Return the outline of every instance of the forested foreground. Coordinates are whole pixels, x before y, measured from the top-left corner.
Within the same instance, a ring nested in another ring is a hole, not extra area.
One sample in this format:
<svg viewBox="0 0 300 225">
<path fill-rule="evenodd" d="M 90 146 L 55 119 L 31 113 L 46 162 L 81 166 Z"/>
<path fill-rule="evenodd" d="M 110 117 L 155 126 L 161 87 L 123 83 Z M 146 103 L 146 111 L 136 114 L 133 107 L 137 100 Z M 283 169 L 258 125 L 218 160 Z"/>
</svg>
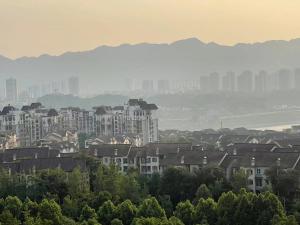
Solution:
<svg viewBox="0 0 300 225">
<path fill-rule="evenodd" d="M 69 174 L 59 170 L 42 171 L 31 176 L 19 175 L 10 175 L 5 171 L 1 169 L 0 180 L 0 223 L 7 225 L 23 224 L 30 225 L 66 225 L 70 224 L 105 225 L 154 225 L 158 224 L 169 225 L 193 224 L 226 225 L 291 225 L 298 224 L 300 207 L 296 200 L 298 193 L 290 191 L 286 195 L 283 183 L 287 183 L 289 190 L 293 190 L 295 184 L 293 174 L 284 174 L 279 177 L 273 177 L 273 187 L 257 195 L 246 190 L 245 175 L 241 173 L 237 173 L 230 182 L 226 181 L 222 170 L 218 168 L 204 168 L 192 174 L 182 169 L 170 168 L 161 176 L 157 174 L 150 177 L 141 176 L 135 171 L 129 171 L 127 175 L 120 174 L 115 166 L 106 167 L 94 160 L 88 160 L 88 172 L 81 172 L 79 167 Z"/>
</svg>

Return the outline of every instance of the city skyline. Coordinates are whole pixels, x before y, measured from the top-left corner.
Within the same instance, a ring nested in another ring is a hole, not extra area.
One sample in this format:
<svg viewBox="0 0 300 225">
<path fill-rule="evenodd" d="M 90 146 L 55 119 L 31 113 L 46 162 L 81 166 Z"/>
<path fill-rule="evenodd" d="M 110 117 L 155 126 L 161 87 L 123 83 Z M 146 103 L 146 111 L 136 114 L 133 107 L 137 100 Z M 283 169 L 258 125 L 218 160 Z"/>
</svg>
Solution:
<svg viewBox="0 0 300 225">
<path fill-rule="evenodd" d="M 136 1 L 124 2 L 116 0 L 110 1 L 100 1 L 92 0 L 87 3 L 79 0 L 71 1 L 46 0 L 38 3 L 32 0 L 17 1 L 13 0 L 1 0 L 0 5 L 0 23 L 1 31 L 0 54 L 10 58 L 16 58 L 24 56 L 36 56 L 44 54 L 58 55 L 68 51 L 80 51 L 95 48 L 102 45 L 115 46 L 126 43 L 134 44 L 143 42 L 156 43 L 169 43 L 185 38 L 196 37 L 205 42 L 214 42 L 226 45 L 233 45 L 237 43 L 245 43 L 262 42 L 268 40 L 288 40 L 300 37 L 299 11 L 300 5 L 298 1 L 269 0 L 248 2 L 235 0 L 225 1 L 210 0 L 199 1 L 191 0 L 174 2 L 170 0 L 162 1 Z M 285 18 L 281 15 L 290 15 Z"/>
</svg>

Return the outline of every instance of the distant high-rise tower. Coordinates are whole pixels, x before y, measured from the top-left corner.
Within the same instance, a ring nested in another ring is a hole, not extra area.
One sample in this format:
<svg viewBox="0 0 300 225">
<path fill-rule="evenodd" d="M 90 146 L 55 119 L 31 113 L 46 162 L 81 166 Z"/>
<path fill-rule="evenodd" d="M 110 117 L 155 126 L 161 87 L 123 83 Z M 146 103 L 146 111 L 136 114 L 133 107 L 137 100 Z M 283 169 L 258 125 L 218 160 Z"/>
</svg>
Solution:
<svg viewBox="0 0 300 225">
<path fill-rule="evenodd" d="M 253 75 L 251 71 L 247 70 L 243 72 L 242 73 L 242 74 L 238 76 L 237 81 L 237 89 L 240 93 L 241 92 L 249 93 L 253 91 Z"/>
<path fill-rule="evenodd" d="M 168 93 L 170 88 L 170 85 L 169 80 L 158 80 L 157 83 L 157 89 L 158 93 Z"/>
<path fill-rule="evenodd" d="M 278 71 L 278 78 L 277 82 L 278 86 L 278 90 L 285 91 L 291 89 L 291 71 L 287 69 L 282 69 Z"/>
<path fill-rule="evenodd" d="M 300 68 L 296 68 L 294 72 L 294 84 L 296 85 L 294 85 L 296 90 L 300 90 Z"/>
<path fill-rule="evenodd" d="M 17 100 L 17 83 L 16 79 L 12 78 L 10 78 L 6 80 L 6 97 L 7 101 L 12 102 L 16 102 Z"/>
<path fill-rule="evenodd" d="M 206 93 L 210 91 L 209 88 L 210 90 L 209 84 L 210 82 L 208 81 L 210 81 L 208 76 L 201 76 L 200 79 L 200 88 L 201 92 Z"/>
<path fill-rule="evenodd" d="M 225 91 L 234 92 L 235 90 L 235 73 L 233 72 L 227 72 L 225 76 L 222 77 L 222 90 Z"/>
<path fill-rule="evenodd" d="M 153 80 L 143 80 L 142 85 L 142 90 L 147 93 L 153 93 L 154 91 L 154 85 Z"/>
<path fill-rule="evenodd" d="M 78 96 L 79 94 L 79 78 L 77 77 L 70 77 L 68 80 L 69 93 L 75 96 Z"/>
<path fill-rule="evenodd" d="M 215 72 L 213 74 L 212 72 L 209 76 L 209 92 L 216 92 L 220 90 L 220 77 L 219 73 Z"/>
<path fill-rule="evenodd" d="M 258 72 L 260 73 L 255 76 L 255 87 L 254 85 L 255 92 L 259 93 L 263 93 L 266 92 L 267 76 L 267 72 L 262 70 L 262 71 Z"/>
</svg>

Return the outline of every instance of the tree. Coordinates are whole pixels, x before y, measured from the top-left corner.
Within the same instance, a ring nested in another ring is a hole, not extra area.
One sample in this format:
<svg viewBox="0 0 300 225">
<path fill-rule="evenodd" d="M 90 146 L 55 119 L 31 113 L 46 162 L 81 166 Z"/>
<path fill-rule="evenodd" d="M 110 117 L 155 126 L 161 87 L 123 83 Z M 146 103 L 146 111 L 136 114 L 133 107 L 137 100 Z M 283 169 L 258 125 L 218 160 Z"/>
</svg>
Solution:
<svg viewBox="0 0 300 225">
<path fill-rule="evenodd" d="M 138 210 L 138 216 L 141 217 L 151 217 L 162 218 L 166 217 L 165 212 L 159 204 L 157 200 L 153 197 L 150 198 L 146 199 L 145 199 L 139 207 Z"/>
<path fill-rule="evenodd" d="M 87 221 L 91 219 L 96 219 L 97 215 L 94 209 L 90 207 L 87 204 L 82 208 L 81 213 L 79 220 L 82 221 Z"/>
<path fill-rule="evenodd" d="M 116 218 L 111 221 L 111 225 L 123 225 L 123 222 L 119 219 Z"/>
<path fill-rule="evenodd" d="M 149 193 L 151 196 L 158 197 L 160 188 L 161 178 L 159 173 L 154 173 L 149 180 L 147 186 L 148 184 L 149 189 Z"/>
<path fill-rule="evenodd" d="M 277 167 L 274 167 L 269 170 L 265 171 L 272 185 L 272 188 L 275 194 L 282 198 L 284 203 L 287 203 L 288 208 L 291 208 L 291 204 L 295 198 L 295 196 L 298 190 L 299 190 L 300 182 L 298 178 L 299 178 L 300 172 L 296 170 L 284 170 Z"/>
<path fill-rule="evenodd" d="M 180 168 L 168 168 L 164 173 L 161 178 L 160 193 L 163 195 L 169 195 L 173 204 L 176 204 L 182 200 L 191 199 L 196 191 L 195 180 L 195 176 L 184 169 Z M 194 192 L 192 191 L 195 190 Z"/>
<path fill-rule="evenodd" d="M 17 225 L 21 224 L 19 220 L 13 216 L 13 214 L 8 210 L 4 210 L 0 215 L 0 220 L 1 224 L 6 225 Z"/>
<path fill-rule="evenodd" d="M 258 198 L 253 198 L 253 209 L 255 209 L 255 212 L 253 216 L 254 217 L 256 222 L 253 224 L 264 225 L 270 225 L 272 220 L 275 215 L 278 215 L 279 218 L 284 218 L 286 217 L 284 209 L 281 203 L 277 197 L 274 194 L 267 192 L 266 193 L 260 194 L 256 197 Z"/>
<path fill-rule="evenodd" d="M 42 171 L 41 173 L 36 180 L 39 189 L 42 190 L 41 193 L 43 195 L 47 193 L 47 192 L 51 194 L 52 195 L 56 195 L 60 198 L 59 199 L 60 204 L 63 200 L 63 199 L 68 193 L 67 176 L 65 172 L 60 169 L 53 169 L 55 170 L 46 171 Z M 46 193 L 42 193 L 43 190 Z"/>
<path fill-rule="evenodd" d="M 229 191 L 231 192 L 223 193 L 221 196 L 218 201 L 217 206 L 218 223 L 219 225 L 223 225 L 234 224 L 234 216 L 236 209 L 236 196 L 233 192 Z"/>
<path fill-rule="evenodd" d="M 106 191 L 100 191 L 102 192 L 95 193 L 94 192 L 91 200 L 89 204 L 90 205 L 95 209 L 99 209 L 99 207 L 103 205 L 103 203 L 109 200 L 112 200 L 112 197 L 110 193 Z"/>
<path fill-rule="evenodd" d="M 79 167 L 76 167 L 68 176 L 68 192 L 72 199 L 73 198 L 78 198 L 81 196 L 83 196 L 89 193 L 89 184 L 86 177 L 87 175 L 84 173 L 82 173 Z"/>
<path fill-rule="evenodd" d="M 252 202 L 248 200 L 246 192 L 241 194 L 240 193 L 237 199 L 237 204 L 236 211 L 234 215 L 234 220 L 236 225 L 252 225 L 253 223 L 251 216 L 252 216 L 251 209 L 253 208 L 252 203 Z"/>
<path fill-rule="evenodd" d="M 84 221 L 79 224 L 81 225 L 100 225 L 102 224 L 98 223 L 98 221 L 94 218 L 90 219 L 86 220 L 88 221 L 84 220 Z"/>
<path fill-rule="evenodd" d="M 173 204 L 170 198 L 170 196 L 166 195 L 164 195 L 160 196 L 162 195 L 158 196 L 158 199 L 159 203 L 164 210 L 166 214 L 167 217 L 169 217 L 173 215 Z"/>
<path fill-rule="evenodd" d="M 197 202 L 200 200 L 198 199 L 204 198 L 202 199 L 207 199 L 212 197 L 211 191 L 209 189 L 205 184 L 201 184 L 197 190 L 194 202 L 197 204 Z"/>
<path fill-rule="evenodd" d="M 126 176 L 121 176 L 120 179 L 120 186 L 123 188 L 120 188 L 120 196 L 122 200 L 128 199 L 134 202 L 134 203 L 138 203 L 140 200 L 140 192 L 139 194 L 140 188 L 139 183 L 138 183 L 134 174 L 129 174 Z"/>
<path fill-rule="evenodd" d="M 217 211 L 216 213 L 217 205 L 213 199 L 209 198 L 205 200 L 206 199 L 201 198 L 198 203 L 195 209 L 194 218 L 193 217 L 194 223 L 202 223 L 205 218 L 209 224 L 215 224 L 217 221 Z"/>
<path fill-rule="evenodd" d="M 21 200 L 17 197 L 8 196 L 5 200 L 5 209 L 6 209 L 10 211 L 14 217 L 19 218 L 22 210 L 22 204 Z"/>
<path fill-rule="evenodd" d="M 108 224 L 110 223 L 113 218 L 114 220 L 116 208 L 114 204 L 113 204 L 111 200 L 104 202 L 104 204 L 98 209 L 97 214 L 99 222 L 104 224 Z"/>
<path fill-rule="evenodd" d="M 235 173 L 233 175 L 230 182 L 231 182 L 232 188 L 233 186 L 233 191 L 237 193 L 238 192 L 239 192 L 241 188 L 247 188 L 248 178 L 247 174 L 244 169 L 241 169 L 239 170 Z"/>
<path fill-rule="evenodd" d="M 63 214 L 69 217 L 73 218 L 77 218 L 79 213 L 78 204 L 76 200 L 71 199 L 69 195 L 64 198 L 62 206 L 62 210 Z"/>
<path fill-rule="evenodd" d="M 55 225 L 57 225 L 61 224 L 62 214 L 60 206 L 53 200 L 51 200 L 43 199 L 39 206 L 39 215 L 43 222 L 43 223 L 47 223 Z"/>
<path fill-rule="evenodd" d="M 133 219 L 136 215 L 137 213 L 137 209 L 135 205 L 134 206 L 130 200 L 127 200 L 118 205 L 115 211 L 115 216 L 122 221 L 124 225 L 130 225 Z"/>
<path fill-rule="evenodd" d="M 96 193 L 97 192 L 103 191 L 107 191 L 113 196 L 115 196 L 120 195 L 121 185 L 120 187 L 121 179 L 121 175 L 117 166 L 118 165 L 111 164 L 111 165 L 107 167 L 102 165 L 99 166 L 97 171 L 94 185 Z"/>
<path fill-rule="evenodd" d="M 195 211 L 194 207 L 188 199 L 187 201 L 178 203 L 175 210 L 174 215 L 178 218 L 186 225 L 192 225 L 193 223 L 193 216 L 195 212 L 193 211 Z"/>
</svg>

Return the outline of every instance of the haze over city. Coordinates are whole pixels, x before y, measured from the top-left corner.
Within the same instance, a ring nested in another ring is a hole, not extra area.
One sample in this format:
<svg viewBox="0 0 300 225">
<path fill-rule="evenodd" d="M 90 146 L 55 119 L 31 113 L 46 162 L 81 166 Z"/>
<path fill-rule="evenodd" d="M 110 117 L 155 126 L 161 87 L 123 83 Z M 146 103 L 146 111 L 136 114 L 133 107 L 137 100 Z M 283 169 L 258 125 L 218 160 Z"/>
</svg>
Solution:
<svg viewBox="0 0 300 225">
<path fill-rule="evenodd" d="M 0 224 L 7 225 L 249 225 L 296 225 L 300 224 L 300 0 L 97 0 L 0 0 Z"/>
</svg>

